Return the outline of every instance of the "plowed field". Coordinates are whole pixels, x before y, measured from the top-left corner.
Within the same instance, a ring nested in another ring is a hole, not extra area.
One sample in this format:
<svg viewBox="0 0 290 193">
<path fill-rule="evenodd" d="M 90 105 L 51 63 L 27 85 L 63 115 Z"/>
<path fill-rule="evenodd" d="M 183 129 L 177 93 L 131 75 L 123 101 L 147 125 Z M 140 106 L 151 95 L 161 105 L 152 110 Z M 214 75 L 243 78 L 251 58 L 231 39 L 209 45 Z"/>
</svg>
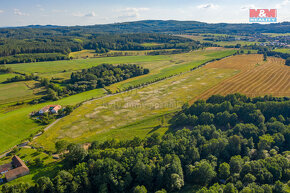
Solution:
<svg viewBox="0 0 290 193">
<path fill-rule="evenodd" d="M 285 60 L 278 58 L 268 57 L 267 61 L 263 61 L 263 55 L 240 55 L 231 57 L 215 62 L 208 64 L 203 68 L 231 69 L 235 69 L 241 71 L 234 76 L 224 80 L 220 83 L 208 90 L 203 93 L 192 101 L 196 100 L 198 98 L 205 99 L 214 94 L 226 95 L 230 93 L 234 93 L 238 92 L 246 95 L 251 97 L 258 96 L 268 95 L 279 96 L 290 96 L 290 67 L 285 65 Z"/>
</svg>

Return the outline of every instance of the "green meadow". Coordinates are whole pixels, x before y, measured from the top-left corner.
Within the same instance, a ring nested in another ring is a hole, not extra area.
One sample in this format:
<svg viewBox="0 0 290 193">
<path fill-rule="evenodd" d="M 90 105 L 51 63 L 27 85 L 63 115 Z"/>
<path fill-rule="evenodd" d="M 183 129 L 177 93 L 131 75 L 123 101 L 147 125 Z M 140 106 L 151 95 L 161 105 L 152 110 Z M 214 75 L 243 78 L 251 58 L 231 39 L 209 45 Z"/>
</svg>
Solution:
<svg viewBox="0 0 290 193">
<path fill-rule="evenodd" d="M 19 109 L 14 110 L 7 113 L 0 113 L 0 135 L 5 137 L 0 137 L 0 153 L 12 147 L 27 138 L 32 134 L 34 134 L 42 128 L 45 127 L 36 123 L 36 122 L 29 118 L 29 114 L 34 111 L 36 111 L 47 105 L 51 104 L 70 105 L 74 105 L 79 103 L 83 101 L 89 100 L 93 98 L 97 98 L 103 96 L 106 92 L 102 89 L 98 89 L 90 91 L 71 96 L 62 99 L 56 102 L 48 102 L 40 104 L 34 105 L 26 105 Z"/>
<path fill-rule="evenodd" d="M 47 62 L 28 63 L 14 64 L 9 65 L 14 71 L 19 72 L 23 72 L 28 74 L 30 73 L 34 73 L 42 77 L 53 78 L 51 77 L 58 78 L 69 78 L 71 73 L 71 72 L 87 68 L 98 65 L 104 63 L 113 64 L 134 63 L 138 64 L 144 62 L 154 62 L 164 60 L 168 60 L 168 56 L 161 55 L 157 56 L 131 56 L 109 57 L 97 58 L 83 59 L 67 60 Z"/>
<path fill-rule="evenodd" d="M 17 75 L 13 73 L 9 73 L 7 74 L 0 74 L 0 84 L 6 81 L 8 79 L 6 78 L 11 78 Z"/>
<path fill-rule="evenodd" d="M 275 49 L 272 51 L 277 52 L 278 52 L 290 54 L 290 49 L 288 48 L 278 48 L 280 49 Z"/>
<path fill-rule="evenodd" d="M 5 83 L 0 83 L 0 105 L 6 104 L 10 104 L 18 102 L 20 102 L 28 100 L 32 100 L 32 99 L 40 97 L 42 89 L 40 88 L 35 88 L 36 81 L 23 81 L 21 82 Z"/>
<path fill-rule="evenodd" d="M 284 36 L 290 36 L 290 33 L 263 33 L 263 35 L 266 35 L 271 37 Z"/>
</svg>

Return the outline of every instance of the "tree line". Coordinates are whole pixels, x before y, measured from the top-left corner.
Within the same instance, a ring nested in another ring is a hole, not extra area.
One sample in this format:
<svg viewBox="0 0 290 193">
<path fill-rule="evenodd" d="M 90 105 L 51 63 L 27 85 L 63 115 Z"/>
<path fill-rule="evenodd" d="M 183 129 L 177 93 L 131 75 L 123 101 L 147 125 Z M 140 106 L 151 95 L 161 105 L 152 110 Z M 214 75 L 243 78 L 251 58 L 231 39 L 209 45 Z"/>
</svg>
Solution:
<svg viewBox="0 0 290 193">
<path fill-rule="evenodd" d="M 9 67 L 7 67 L 2 65 L 1 67 L 0 65 L 0 74 L 6 74 L 11 73 L 14 71 Z"/>
<path fill-rule="evenodd" d="M 290 106 L 289 97 L 279 98 L 270 96 L 251 98 L 238 94 L 232 94 L 225 96 L 215 95 L 204 101 L 199 100 L 192 105 L 185 104 L 182 109 L 170 120 L 171 130 L 162 136 L 156 132 L 144 139 L 137 137 L 130 140 L 119 140 L 114 139 L 103 142 L 94 141 L 87 152 L 80 144 L 71 144 L 63 140 L 56 142 L 56 151 L 60 153 L 68 151 L 63 161 L 64 167 L 58 174 L 52 177 L 39 177 L 34 186 L 23 183 L 15 185 L 4 185 L 1 190 L 6 193 L 18 190 L 25 192 L 121 192 L 145 193 L 150 192 L 162 193 L 180 191 L 184 186 L 193 187 L 192 191 L 200 193 L 237 192 L 286 193 L 289 188 L 289 172 L 290 166 L 288 161 L 290 142 L 289 118 Z M 184 118 L 183 122 L 177 121 Z"/>
</svg>

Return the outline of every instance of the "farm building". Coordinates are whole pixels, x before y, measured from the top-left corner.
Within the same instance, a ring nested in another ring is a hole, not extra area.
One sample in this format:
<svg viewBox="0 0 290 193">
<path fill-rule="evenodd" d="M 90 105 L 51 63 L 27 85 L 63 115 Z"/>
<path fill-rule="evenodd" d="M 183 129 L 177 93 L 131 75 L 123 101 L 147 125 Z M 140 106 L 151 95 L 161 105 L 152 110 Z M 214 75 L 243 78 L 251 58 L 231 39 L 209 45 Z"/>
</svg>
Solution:
<svg viewBox="0 0 290 193">
<path fill-rule="evenodd" d="M 10 168 L 12 168 L 12 164 L 10 163 L 2 165 L 0 167 L 0 174 L 4 174 L 9 171 Z"/>
<path fill-rule="evenodd" d="M 61 108 L 61 106 L 59 105 L 49 105 L 47 106 L 46 106 L 39 111 L 39 114 L 42 114 L 50 112 L 56 114 L 54 113 L 58 113 L 58 112 Z"/>
<path fill-rule="evenodd" d="M 12 162 L 4 165 L 1 165 L 0 168 L 1 174 L 5 174 L 6 181 L 8 182 L 18 178 L 26 175 L 29 174 L 29 169 L 25 164 L 18 156 L 14 156 L 12 159 Z"/>
</svg>

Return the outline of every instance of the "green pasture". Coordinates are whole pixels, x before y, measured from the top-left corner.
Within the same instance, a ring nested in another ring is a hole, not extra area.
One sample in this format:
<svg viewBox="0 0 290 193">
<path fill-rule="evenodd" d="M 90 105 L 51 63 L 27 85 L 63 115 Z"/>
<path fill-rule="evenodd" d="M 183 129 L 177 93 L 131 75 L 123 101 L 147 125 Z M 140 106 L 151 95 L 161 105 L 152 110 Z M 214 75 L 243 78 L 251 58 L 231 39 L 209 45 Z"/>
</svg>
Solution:
<svg viewBox="0 0 290 193">
<path fill-rule="evenodd" d="M 40 97 L 39 91 L 40 92 L 41 91 L 40 87 L 39 89 L 35 89 L 34 86 L 37 82 L 35 81 L 20 81 L 22 82 L 4 83 L 0 83 L 0 105 L 5 104 L 19 102 Z"/>
<path fill-rule="evenodd" d="M 149 62 L 153 62 L 163 60 L 167 60 L 169 56 L 159 55 L 157 56 L 131 56 L 109 57 L 97 58 L 83 59 L 67 60 L 47 62 L 28 63 L 14 64 L 9 65 L 14 71 L 19 72 L 23 72 L 28 74 L 31 73 L 35 73 L 42 77 L 53 78 L 51 77 L 58 78 L 69 78 L 71 73 L 71 72 L 87 68 L 98 65 L 104 63 L 113 64 L 136 63 Z"/>
<path fill-rule="evenodd" d="M 6 78 L 11 78 L 16 76 L 16 74 L 12 73 L 9 73 L 5 74 L 0 74 L 0 84 L 6 81 L 8 79 Z"/>
<path fill-rule="evenodd" d="M 93 98 L 97 98 L 103 96 L 106 92 L 102 89 L 94 89 L 96 90 L 89 91 L 75 95 L 67 97 L 55 102 L 48 102 L 35 105 L 27 105 L 13 111 L 6 113 L 0 113 L 0 135 L 5 137 L 0 137 L 0 153 L 10 148 L 19 143 L 30 136 L 31 134 L 35 133 L 44 127 L 38 124 L 29 118 L 29 114 L 34 111 L 36 111 L 47 105 L 51 104 L 70 105 L 74 105 L 83 101 L 85 101 Z"/>
<path fill-rule="evenodd" d="M 272 51 L 277 52 L 278 52 L 290 54 L 290 48 L 278 48 L 280 49 L 275 49 Z"/>
<path fill-rule="evenodd" d="M 263 33 L 263 35 L 266 35 L 271 37 L 284 36 L 290 36 L 290 33 Z"/>
<path fill-rule="evenodd" d="M 214 43 L 221 46 L 228 46 L 232 45 L 235 46 L 237 44 L 241 44 L 242 46 L 247 45 L 252 45 L 256 44 L 259 45 L 260 43 L 261 42 L 257 42 L 243 41 L 222 41 L 218 42 L 212 42 Z"/>
</svg>

